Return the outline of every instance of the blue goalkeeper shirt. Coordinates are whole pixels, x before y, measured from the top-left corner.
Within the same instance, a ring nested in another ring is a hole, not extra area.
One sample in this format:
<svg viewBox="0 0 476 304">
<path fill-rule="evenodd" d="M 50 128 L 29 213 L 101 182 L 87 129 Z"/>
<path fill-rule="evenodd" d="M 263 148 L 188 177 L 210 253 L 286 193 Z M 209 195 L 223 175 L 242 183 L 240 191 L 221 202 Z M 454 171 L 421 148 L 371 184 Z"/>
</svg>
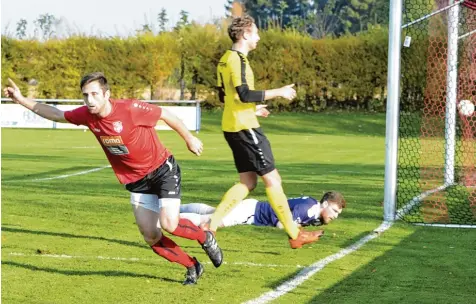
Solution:
<svg viewBox="0 0 476 304">
<path fill-rule="evenodd" d="M 305 196 L 303 197 L 291 198 L 287 200 L 293 217 L 293 221 L 302 226 L 314 225 L 319 222 L 320 210 L 321 210 L 320 203 L 312 197 Z M 276 226 L 279 221 L 269 202 L 259 201 L 256 205 L 254 217 L 254 225 L 261 226 Z"/>
</svg>

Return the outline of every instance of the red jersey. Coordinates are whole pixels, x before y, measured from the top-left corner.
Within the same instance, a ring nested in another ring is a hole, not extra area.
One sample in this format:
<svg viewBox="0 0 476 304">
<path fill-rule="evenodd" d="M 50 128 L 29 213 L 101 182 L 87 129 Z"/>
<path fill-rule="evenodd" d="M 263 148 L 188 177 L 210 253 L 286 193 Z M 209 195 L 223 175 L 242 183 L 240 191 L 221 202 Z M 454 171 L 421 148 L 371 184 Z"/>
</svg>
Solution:
<svg viewBox="0 0 476 304">
<path fill-rule="evenodd" d="M 163 145 L 159 140 L 158 136 L 154 128 L 161 116 L 162 110 L 160 107 L 136 100 L 110 100 L 112 105 L 112 112 L 107 116 L 102 118 L 94 114 L 90 114 L 86 105 L 64 113 L 65 119 L 71 123 L 78 125 L 84 125 L 88 127 L 96 137 L 104 151 L 120 183 L 125 184 L 131 183 L 139 180 L 163 164 L 171 154 Z"/>
</svg>

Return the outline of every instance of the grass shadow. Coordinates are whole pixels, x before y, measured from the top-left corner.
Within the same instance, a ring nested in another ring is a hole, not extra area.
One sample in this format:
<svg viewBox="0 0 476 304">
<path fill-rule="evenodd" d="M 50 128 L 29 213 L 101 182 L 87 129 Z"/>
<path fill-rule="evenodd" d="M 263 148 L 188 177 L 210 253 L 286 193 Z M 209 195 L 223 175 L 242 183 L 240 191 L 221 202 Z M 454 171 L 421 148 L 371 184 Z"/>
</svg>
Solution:
<svg viewBox="0 0 476 304">
<path fill-rule="evenodd" d="M 14 228 L 10 227 L 2 226 L 2 231 L 6 232 L 17 233 L 22 233 L 36 235 L 44 235 L 51 236 L 68 238 L 75 239 L 86 239 L 103 241 L 120 244 L 120 245 L 131 246 L 150 250 L 150 248 L 144 244 L 140 243 L 122 240 L 94 236 L 76 235 L 67 233 L 55 232 L 45 231 L 33 230 L 18 228 Z"/>
<path fill-rule="evenodd" d="M 276 133 L 283 134 L 298 134 L 306 133 L 332 135 L 384 136 L 385 136 L 385 114 L 368 114 L 362 113 L 340 112 L 304 113 L 297 115 L 294 113 L 286 113 L 272 113 L 268 118 L 258 120 L 266 133 L 272 134 Z M 212 112 L 206 112 L 201 119 L 201 132 L 221 132 L 221 121 L 222 111 L 214 111 Z"/>
<path fill-rule="evenodd" d="M 345 278 L 311 299 L 306 303 L 429 303 L 474 303 L 474 295 L 473 288 L 476 277 L 474 270 L 476 266 L 476 261 L 473 257 L 476 246 L 475 239 L 475 232 L 467 229 L 416 228 L 415 232 L 403 239 L 391 249 L 357 269 Z M 379 250 L 372 247 L 386 245 L 384 240 L 369 244 L 367 250 Z"/>
<path fill-rule="evenodd" d="M 36 272 L 39 271 L 64 275 L 71 276 L 94 276 L 117 277 L 131 277 L 136 278 L 155 279 L 167 282 L 178 283 L 182 283 L 182 281 L 175 280 L 168 278 L 160 277 L 152 275 L 132 273 L 133 272 L 117 271 L 79 271 L 56 269 L 57 268 L 40 267 L 28 264 L 20 263 L 9 261 L 2 261 L 1 265 L 7 265 L 9 266 L 22 268 L 34 271 Z"/>
</svg>

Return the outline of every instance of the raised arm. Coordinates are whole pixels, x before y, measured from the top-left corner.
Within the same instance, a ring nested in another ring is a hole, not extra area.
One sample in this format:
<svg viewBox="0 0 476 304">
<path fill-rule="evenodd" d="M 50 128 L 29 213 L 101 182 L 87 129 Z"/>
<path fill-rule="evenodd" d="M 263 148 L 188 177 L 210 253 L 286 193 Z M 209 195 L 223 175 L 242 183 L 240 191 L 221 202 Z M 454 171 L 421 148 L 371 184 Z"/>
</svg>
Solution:
<svg viewBox="0 0 476 304">
<path fill-rule="evenodd" d="M 276 89 L 266 90 L 265 93 L 264 100 L 275 99 L 273 98 L 279 97 L 286 98 L 284 99 L 290 100 L 294 99 L 296 96 L 296 92 L 294 88 L 294 84 L 292 84 Z"/>
<path fill-rule="evenodd" d="M 35 101 L 31 99 L 24 97 L 16 84 L 10 79 L 8 79 L 10 85 L 4 88 L 4 95 L 10 98 L 16 103 L 21 105 L 30 110 L 36 114 L 46 119 L 58 122 L 67 122 L 64 116 L 64 112 L 52 106 L 46 104 L 42 104 Z"/>
<path fill-rule="evenodd" d="M 187 145 L 187 149 L 198 156 L 200 156 L 203 151 L 203 145 L 201 141 L 196 137 L 192 135 L 192 134 L 178 117 L 169 111 L 162 107 L 161 121 L 162 120 L 170 127 L 174 130 L 183 138 Z"/>
<path fill-rule="evenodd" d="M 257 90 L 250 90 L 247 84 L 242 84 L 236 87 L 237 92 L 241 102 L 261 102 L 265 100 L 273 99 L 279 97 L 286 98 L 284 99 L 291 100 L 296 97 L 296 92 L 294 88 L 294 84 L 287 85 L 280 88 L 261 91 Z"/>
<path fill-rule="evenodd" d="M 226 63 L 227 64 L 219 64 L 217 70 L 218 80 L 217 85 L 223 89 L 227 78 L 223 76 L 229 74 L 233 87 L 235 88 L 241 102 L 247 103 L 252 102 L 259 102 L 280 97 L 290 100 L 294 99 L 296 96 L 296 92 L 294 88 L 294 84 L 287 85 L 280 88 L 265 90 L 257 90 L 251 89 L 247 81 L 246 69 L 247 62 L 246 58 L 241 54 L 237 54 L 230 57 Z M 221 91 L 221 95 L 223 95 L 224 91 Z"/>
</svg>

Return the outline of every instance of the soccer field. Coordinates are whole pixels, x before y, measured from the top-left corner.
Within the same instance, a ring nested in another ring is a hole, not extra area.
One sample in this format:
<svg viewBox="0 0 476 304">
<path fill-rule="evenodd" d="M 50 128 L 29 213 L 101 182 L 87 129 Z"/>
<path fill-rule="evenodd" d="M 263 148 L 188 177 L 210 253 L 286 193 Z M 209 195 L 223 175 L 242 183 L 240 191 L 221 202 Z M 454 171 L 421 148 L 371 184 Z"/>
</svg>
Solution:
<svg viewBox="0 0 476 304">
<path fill-rule="evenodd" d="M 263 128 L 271 142 L 286 194 L 290 197 L 305 194 L 320 198 L 325 191 L 334 190 L 343 192 L 348 206 L 339 218 L 324 228 L 326 233 L 319 242 L 297 250 L 290 249 L 284 231 L 275 228 L 246 226 L 225 228 L 218 231 L 217 239 L 224 252 L 225 263 L 218 269 L 214 268 L 198 244 L 172 236 L 188 253 L 205 263 L 205 273 L 196 286 L 181 286 L 186 270 L 177 264 L 171 264 L 153 253 L 143 240 L 135 224 L 129 201 L 129 195 L 117 181 L 101 149 L 90 132 L 71 130 L 52 130 L 2 129 L 2 303 L 240 303 L 256 299 L 273 290 L 281 291 L 272 303 L 476 303 L 474 294 L 476 235 L 475 229 L 448 229 L 412 226 L 398 222 L 388 230 L 357 249 L 345 251 L 367 236 L 381 224 L 383 216 L 383 196 L 385 133 L 385 116 L 350 113 L 328 114 L 275 114 L 262 121 Z M 205 152 L 200 158 L 191 154 L 179 136 L 169 131 L 159 132 L 160 138 L 176 157 L 182 169 L 183 203 L 201 202 L 216 206 L 223 194 L 237 179 L 231 153 L 220 131 L 220 113 L 205 113 L 199 138 L 204 142 Z M 262 182 L 249 197 L 266 200 Z M 310 265 L 330 257 L 331 261 L 318 271 Z M 296 278 L 303 278 L 294 290 L 289 282 Z"/>
</svg>

